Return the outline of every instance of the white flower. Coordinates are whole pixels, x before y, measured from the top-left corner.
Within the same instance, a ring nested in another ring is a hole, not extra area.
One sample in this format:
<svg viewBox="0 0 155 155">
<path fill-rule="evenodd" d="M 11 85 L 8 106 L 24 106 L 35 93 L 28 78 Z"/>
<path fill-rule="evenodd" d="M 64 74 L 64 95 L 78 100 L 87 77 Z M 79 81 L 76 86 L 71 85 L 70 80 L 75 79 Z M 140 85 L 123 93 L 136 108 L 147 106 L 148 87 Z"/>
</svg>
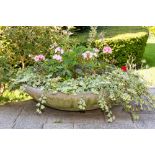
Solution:
<svg viewBox="0 0 155 155">
<path fill-rule="evenodd" d="M 93 52 L 87 51 L 82 54 L 83 58 L 88 60 L 92 58 L 93 58 L 94 54 Z"/>
<path fill-rule="evenodd" d="M 54 59 L 61 62 L 62 60 L 62 56 L 61 56 L 57 54 L 55 54 L 54 56 L 53 54 L 53 59 Z"/>
<path fill-rule="evenodd" d="M 60 52 L 62 55 L 64 52 L 64 51 L 61 47 L 57 47 L 55 50 L 55 53 Z"/>
<path fill-rule="evenodd" d="M 54 49 L 55 48 L 58 46 L 56 42 L 54 43 L 51 45 L 50 44 L 50 48 Z"/>
<path fill-rule="evenodd" d="M 93 56 L 97 57 L 98 56 L 97 53 L 93 53 Z"/>
<path fill-rule="evenodd" d="M 95 53 L 98 53 L 99 51 L 99 49 L 95 48 L 93 49 Z"/>
</svg>

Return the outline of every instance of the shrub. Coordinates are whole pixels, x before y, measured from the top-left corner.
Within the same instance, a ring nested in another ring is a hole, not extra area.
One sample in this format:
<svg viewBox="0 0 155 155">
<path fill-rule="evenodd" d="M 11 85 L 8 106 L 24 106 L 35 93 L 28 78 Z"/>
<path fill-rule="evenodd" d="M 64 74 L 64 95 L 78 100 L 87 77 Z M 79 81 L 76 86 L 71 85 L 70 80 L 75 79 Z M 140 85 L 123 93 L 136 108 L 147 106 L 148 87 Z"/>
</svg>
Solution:
<svg viewBox="0 0 155 155">
<path fill-rule="evenodd" d="M 111 38 L 108 38 L 103 41 L 101 40 L 96 40 L 94 43 L 95 46 L 101 50 L 104 46 L 108 45 L 112 48 L 113 52 L 113 55 L 112 55 L 116 61 L 115 65 L 121 66 L 125 64 L 127 61 L 129 56 L 131 56 L 135 58 L 135 62 L 133 63 L 139 64 L 137 65 L 141 64 L 141 62 L 145 48 L 148 37 L 148 33 L 146 32 L 138 32 L 140 33 L 127 34 L 119 35 L 115 37 Z"/>
<path fill-rule="evenodd" d="M 47 57 L 46 58 L 50 57 L 50 51 L 53 47 L 51 45 L 63 46 L 65 50 L 69 50 L 71 47 L 76 46 L 76 42 L 74 39 L 70 39 L 70 35 L 72 34 L 70 31 L 70 27 L 65 27 L 65 30 L 63 27 L 43 26 L 0 26 L 0 94 L 1 96 L 4 91 L 4 89 L 6 84 L 10 85 L 10 81 L 11 81 L 18 70 L 20 68 L 24 69 L 28 66 L 29 66 L 33 65 L 34 61 L 30 58 L 37 54 L 43 54 Z"/>
<path fill-rule="evenodd" d="M 84 32 L 88 31 L 90 28 L 90 26 L 75 26 L 76 30 L 74 31 Z"/>
<path fill-rule="evenodd" d="M 62 27 L 44 26 L 8 26 L 6 27 L 1 27 L 0 31 L 1 41 L 0 43 L 2 47 L 0 52 L 3 53 L 7 53 L 9 60 L 12 65 L 17 65 L 15 66 L 24 68 L 28 65 L 32 63 L 31 59 L 29 59 L 29 56 L 42 53 L 46 55 L 49 55 L 49 51 L 53 43 L 57 43 L 60 47 L 62 44 L 64 48 L 69 48 L 73 45 L 75 45 L 75 44 L 74 40 L 70 40 L 69 37 L 71 33 L 69 33 L 68 29 L 63 31 Z"/>
</svg>

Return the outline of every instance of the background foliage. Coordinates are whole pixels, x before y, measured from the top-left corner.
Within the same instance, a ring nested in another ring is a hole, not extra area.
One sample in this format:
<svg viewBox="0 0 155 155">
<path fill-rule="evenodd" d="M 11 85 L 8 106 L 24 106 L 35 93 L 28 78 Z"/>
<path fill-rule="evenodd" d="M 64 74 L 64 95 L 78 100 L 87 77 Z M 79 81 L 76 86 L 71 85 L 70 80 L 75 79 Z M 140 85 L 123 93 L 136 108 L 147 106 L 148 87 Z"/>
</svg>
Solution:
<svg viewBox="0 0 155 155">
<path fill-rule="evenodd" d="M 113 50 L 113 58 L 114 57 L 116 61 L 116 65 L 120 66 L 125 65 L 130 55 L 131 56 L 135 58 L 135 62 L 133 63 L 140 64 L 141 64 L 141 60 L 142 60 L 145 49 L 146 44 L 148 37 L 148 33 L 146 32 L 140 32 L 138 33 L 122 35 L 119 35 L 115 37 L 111 38 L 108 38 L 103 41 L 99 40 L 96 40 L 95 42 L 95 46 L 100 49 L 102 49 L 105 45 L 109 45 Z M 110 58 L 111 60 L 112 58 L 112 57 Z"/>
<path fill-rule="evenodd" d="M 0 84 L 8 82 L 20 68 L 27 68 L 27 66 L 33 66 L 34 64 L 32 57 L 37 54 L 44 54 L 48 58 L 50 58 L 51 50 L 51 44 L 56 43 L 64 48 L 65 51 L 70 51 L 68 50 L 73 49 L 78 52 L 84 52 L 87 48 L 87 43 L 90 32 L 90 26 L 79 26 L 69 27 L 65 26 L 61 27 L 47 27 L 45 26 L 41 27 L 37 26 L 33 27 L 29 26 L 22 26 L 16 27 L 10 26 L 6 27 L 4 26 L 0 26 Z M 129 53 L 130 54 L 132 53 L 138 57 L 135 63 L 139 63 L 143 52 L 145 47 L 145 40 L 147 40 L 148 32 L 145 27 L 135 26 L 137 27 L 129 26 L 103 26 L 97 28 L 96 36 L 91 38 L 97 39 L 100 39 L 100 34 L 101 32 L 104 39 L 105 43 L 101 43 L 97 46 L 102 50 L 102 46 L 106 44 L 112 46 L 113 50 L 113 55 L 110 56 L 117 58 L 118 63 L 117 61 L 116 65 L 120 66 L 125 63 Z M 68 60 L 67 55 L 63 58 L 68 61 L 68 66 L 72 67 L 74 65 L 76 65 L 76 56 L 72 56 L 73 60 Z M 71 74 L 67 70 L 68 70 L 65 65 L 66 70 L 62 69 L 62 74 Z M 152 49 L 147 49 L 147 53 L 145 54 L 145 58 L 151 51 L 153 53 Z M 142 38 L 136 35 L 140 33 L 145 33 Z M 154 27 L 149 27 L 150 32 L 153 33 L 154 31 Z M 75 34 L 70 34 L 69 31 L 70 29 Z M 114 46 L 114 42 L 116 42 L 116 46 Z M 126 44 L 128 47 L 127 49 L 125 48 Z M 88 68 L 92 68 L 91 64 Z M 132 52 L 128 50 L 133 50 Z"/>
<path fill-rule="evenodd" d="M 59 45 L 62 45 L 69 49 L 72 46 L 77 43 L 72 44 L 74 40 L 69 40 L 68 34 L 66 29 L 65 33 L 61 27 L 45 26 L 10 26 L 8 27 L 1 27 L 1 51 L 2 55 L 3 53 L 7 54 L 9 60 L 12 65 L 15 65 L 19 67 L 25 68 L 25 66 L 29 65 L 32 63 L 29 58 L 29 56 L 42 53 L 45 55 L 49 55 L 50 45 L 56 43 Z"/>
</svg>

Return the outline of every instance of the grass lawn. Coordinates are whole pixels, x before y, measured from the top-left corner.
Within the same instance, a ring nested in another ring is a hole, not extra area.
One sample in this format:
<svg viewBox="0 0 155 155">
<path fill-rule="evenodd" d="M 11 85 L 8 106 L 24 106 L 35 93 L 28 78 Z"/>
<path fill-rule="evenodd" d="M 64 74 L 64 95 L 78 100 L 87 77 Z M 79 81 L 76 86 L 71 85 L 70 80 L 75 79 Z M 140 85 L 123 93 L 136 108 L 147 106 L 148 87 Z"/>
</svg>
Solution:
<svg viewBox="0 0 155 155">
<path fill-rule="evenodd" d="M 146 31 L 146 28 L 139 26 L 101 26 L 97 28 L 97 30 L 98 34 L 102 32 L 103 32 L 103 33 L 105 37 L 106 38 L 110 38 L 121 34 L 132 33 L 142 32 Z M 81 42 L 87 42 L 88 37 L 89 35 L 89 31 L 81 33 L 76 33 L 74 34 L 76 35 L 72 36 Z"/>
<path fill-rule="evenodd" d="M 146 48 L 145 47 L 144 59 L 146 59 L 147 63 L 150 67 L 155 67 L 155 37 L 150 37 L 148 40 Z"/>
<path fill-rule="evenodd" d="M 155 37 L 151 36 L 150 36 L 147 43 L 145 50 L 144 56 L 143 56 L 147 63 L 149 67 L 147 68 L 149 69 L 143 69 L 138 71 L 144 78 L 145 79 L 151 84 L 149 85 L 155 86 Z"/>
<path fill-rule="evenodd" d="M 135 33 L 142 32 L 146 31 L 146 28 L 139 26 L 108 26 L 106 27 L 99 27 L 98 33 L 102 32 L 103 31 L 106 38 L 109 38 L 114 37 L 121 34 L 131 33 Z"/>
</svg>

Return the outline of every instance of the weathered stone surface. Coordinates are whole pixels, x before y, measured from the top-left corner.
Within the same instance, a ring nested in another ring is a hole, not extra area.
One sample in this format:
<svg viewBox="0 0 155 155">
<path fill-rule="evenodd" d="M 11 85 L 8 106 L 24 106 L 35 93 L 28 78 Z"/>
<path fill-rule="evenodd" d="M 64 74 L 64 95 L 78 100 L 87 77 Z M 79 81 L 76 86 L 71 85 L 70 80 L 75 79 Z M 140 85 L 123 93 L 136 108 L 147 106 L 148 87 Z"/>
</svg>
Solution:
<svg viewBox="0 0 155 155">
<path fill-rule="evenodd" d="M 4 129 L 11 128 L 13 127 L 14 123 L 20 114 L 23 108 L 23 106 L 21 105 L 16 105 L 10 106 L 12 105 L 8 105 L 6 106 L 1 106 L 0 109 L 0 128 Z"/>
<path fill-rule="evenodd" d="M 86 123 L 78 123 L 74 124 L 74 128 L 77 129 L 102 129 L 103 127 L 102 126 L 102 122 L 90 122 L 92 123 L 86 122 L 88 123 L 84 122 Z"/>
<path fill-rule="evenodd" d="M 43 127 L 45 129 L 73 129 L 73 123 L 69 123 L 59 122 L 59 119 L 58 122 L 54 122 L 49 120 L 48 121 Z"/>
<path fill-rule="evenodd" d="M 105 129 L 135 129 L 136 128 L 134 124 L 130 122 L 114 122 L 112 123 L 106 123 L 102 125 L 102 128 Z"/>
<path fill-rule="evenodd" d="M 150 93 L 154 94 L 155 96 L 155 86 L 153 87 L 152 87 L 149 89 Z"/>
<path fill-rule="evenodd" d="M 42 128 L 43 125 L 46 120 L 46 114 L 45 116 L 43 115 L 38 115 L 35 111 L 35 104 L 34 102 L 30 102 L 30 103 L 24 105 L 24 107 L 22 111 L 15 122 L 14 123 L 14 124 L 12 128 L 21 129 L 25 129 Z"/>
</svg>

